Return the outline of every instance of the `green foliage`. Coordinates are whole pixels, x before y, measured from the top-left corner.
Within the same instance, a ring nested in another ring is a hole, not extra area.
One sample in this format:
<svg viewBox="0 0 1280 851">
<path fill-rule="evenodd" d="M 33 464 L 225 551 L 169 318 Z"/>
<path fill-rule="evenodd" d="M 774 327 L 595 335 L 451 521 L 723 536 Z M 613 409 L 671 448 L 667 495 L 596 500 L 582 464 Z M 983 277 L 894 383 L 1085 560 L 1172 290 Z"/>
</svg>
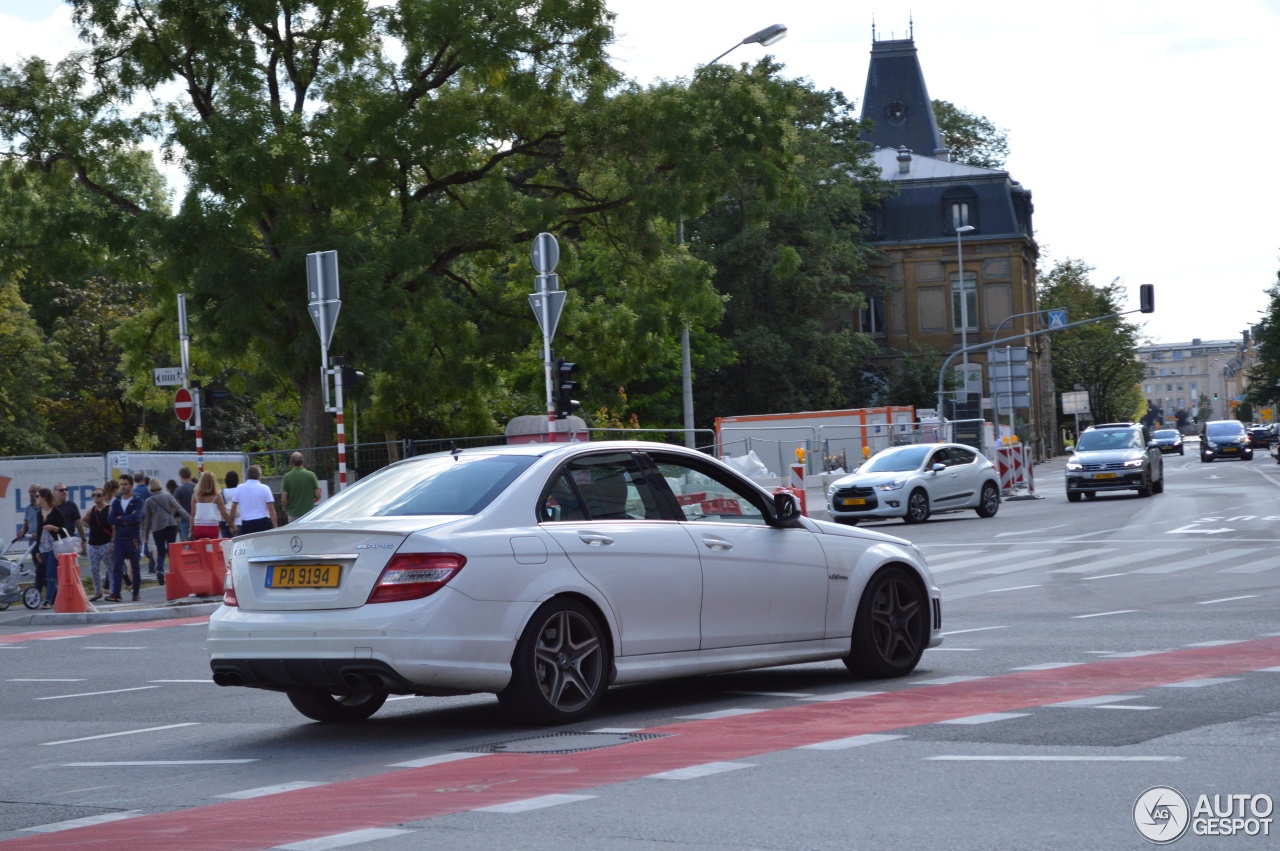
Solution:
<svg viewBox="0 0 1280 851">
<path fill-rule="evenodd" d="M 44 454 L 58 450 L 48 442 L 42 402 L 58 370 L 58 361 L 50 356 L 50 351 L 15 283 L 0 279 L 0 455 Z"/>
<path fill-rule="evenodd" d="M 1003 169 L 1009 153 L 1007 137 L 1008 131 L 997 127 L 987 118 L 967 111 L 947 101 L 933 100 L 933 108 L 944 145 L 949 149 L 952 160 L 974 166 L 991 169 Z"/>
<path fill-rule="evenodd" d="M 898 370 L 891 378 L 887 404 L 899 406 L 910 405 L 918 408 L 935 409 L 938 403 L 938 377 L 942 367 L 943 355 L 935 349 L 916 344 L 913 351 L 900 353 Z M 955 390 L 960 385 L 953 370 L 944 376 L 944 390 Z"/>
<path fill-rule="evenodd" d="M 1059 390 L 1081 384 L 1089 393 L 1091 413 L 1095 422 L 1129 421 L 1141 417 L 1148 408 L 1139 388 L 1144 372 L 1136 357 L 1139 335 L 1139 327 L 1118 317 L 1050 334 L 1052 376 Z M 1069 258 L 1054 264 L 1053 268 L 1039 277 L 1039 303 L 1044 307 L 1067 308 L 1072 322 L 1121 312 L 1124 289 L 1118 279 L 1104 287 L 1095 286 L 1088 280 L 1093 268 L 1082 261 Z"/>
<path fill-rule="evenodd" d="M 1258 406 L 1274 405 L 1280 398 L 1280 271 L 1276 281 L 1266 291 L 1268 302 L 1263 318 L 1254 328 L 1254 338 L 1257 355 L 1256 362 L 1249 372 L 1249 386 L 1246 392 L 1246 400 Z"/>
</svg>

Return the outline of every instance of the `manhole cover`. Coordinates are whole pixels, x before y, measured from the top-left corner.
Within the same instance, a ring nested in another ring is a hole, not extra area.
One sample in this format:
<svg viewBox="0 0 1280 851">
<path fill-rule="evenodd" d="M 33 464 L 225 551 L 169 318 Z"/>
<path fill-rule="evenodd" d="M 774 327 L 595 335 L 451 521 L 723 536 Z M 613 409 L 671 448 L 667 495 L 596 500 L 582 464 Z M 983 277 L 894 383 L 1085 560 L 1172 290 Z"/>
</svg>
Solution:
<svg viewBox="0 0 1280 851">
<path fill-rule="evenodd" d="M 511 753 L 552 754 L 577 752 L 666 737 L 658 734 L 630 733 L 619 733 L 561 732 L 517 739 L 469 748 L 467 750 L 485 753 Z"/>
</svg>

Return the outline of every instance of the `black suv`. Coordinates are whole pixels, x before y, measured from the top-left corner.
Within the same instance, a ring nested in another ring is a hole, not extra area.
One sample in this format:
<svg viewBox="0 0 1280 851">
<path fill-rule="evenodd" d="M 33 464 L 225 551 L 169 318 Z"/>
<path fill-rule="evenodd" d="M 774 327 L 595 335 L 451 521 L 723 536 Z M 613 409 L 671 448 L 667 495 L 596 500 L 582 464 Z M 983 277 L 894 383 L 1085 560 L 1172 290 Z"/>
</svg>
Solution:
<svg viewBox="0 0 1280 851">
<path fill-rule="evenodd" d="M 1239 420 L 1224 420 L 1206 422 L 1201 432 L 1200 461 L 1207 463 L 1222 458 L 1233 458 L 1249 461 L 1253 459 L 1253 450 L 1250 445 L 1248 432 Z"/>
<path fill-rule="evenodd" d="M 1161 451 L 1149 436 L 1145 427 L 1138 423 L 1108 423 L 1090 427 L 1080 434 L 1073 453 L 1066 462 L 1066 494 L 1069 501 L 1076 502 L 1083 497 L 1094 498 L 1099 491 L 1135 490 L 1144 498 L 1164 491 L 1163 462 Z"/>
</svg>

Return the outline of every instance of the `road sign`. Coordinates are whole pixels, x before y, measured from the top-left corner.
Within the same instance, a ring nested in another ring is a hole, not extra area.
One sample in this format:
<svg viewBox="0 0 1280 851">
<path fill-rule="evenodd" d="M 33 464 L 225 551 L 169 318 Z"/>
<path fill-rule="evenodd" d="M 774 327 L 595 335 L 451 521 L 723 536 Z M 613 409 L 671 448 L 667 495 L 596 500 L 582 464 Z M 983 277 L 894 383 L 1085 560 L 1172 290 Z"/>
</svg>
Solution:
<svg viewBox="0 0 1280 851">
<path fill-rule="evenodd" d="M 157 368 L 153 369 L 153 379 L 155 386 L 178 386 L 184 384 L 184 375 L 182 367 L 168 367 L 166 368 Z"/>
<path fill-rule="evenodd" d="M 336 250 L 307 254 L 306 261 L 309 301 L 308 310 L 320 337 L 322 353 L 327 352 L 341 305 L 339 290 L 338 263 Z"/>
<path fill-rule="evenodd" d="M 1060 308 L 1058 309 L 1050 309 L 1047 311 L 1048 317 L 1048 326 L 1051 328 L 1060 328 L 1065 327 L 1068 323 L 1068 312 L 1066 308 Z"/>
<path fill-rule="evenodd" d="M 554 337 L 567 295 L 566 291 L 555 291 L 531 293 L 528 298 L 535 316 L 545 336 L 549 340 Z M 543 327 L 543 308 L 542 301 L 545 296 L 548 300 L 548 313 L 549 327 Z"/>
<path fill-rule="evenodd" d="M 178 389 L 175 395 L 174 408 L 175 413 L 179 420 L 186 422 L 191 418 L 194 412 L 194 405 L 191 392 L 187 388 L 183 387 Z"/>
<path fill-rule="evenodd" d="M 558 263 L 559 251 L 558 244 L 554 236 L 549 233 L 543 232 L 535 238 L 532 250 L 532 261 L 534 269 L 540 275 L 549 275 L 554 271 Z"/>
</svg>

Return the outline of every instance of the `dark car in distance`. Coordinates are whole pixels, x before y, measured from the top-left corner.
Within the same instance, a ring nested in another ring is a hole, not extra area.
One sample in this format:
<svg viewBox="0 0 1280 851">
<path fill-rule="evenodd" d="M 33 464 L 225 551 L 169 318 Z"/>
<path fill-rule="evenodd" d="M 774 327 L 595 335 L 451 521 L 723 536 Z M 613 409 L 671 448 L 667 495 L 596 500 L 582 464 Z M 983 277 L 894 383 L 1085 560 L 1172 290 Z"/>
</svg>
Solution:
<svg viewBox="0 0 1280 851">
<path fill-rule="evenodd" d="M 1186 455 L 1181 433 L 1175 429 L 1162 429 L 1153 432 L 1152 439 L 1162 454 L 1173 454 Z"/>
<path fill-rule="evenodd" d="M 1251 426 L 1248 430 L 1250 448 L 1255 448 L 1262 447 L 1265 451 L 1269 446 L 1272 439 L 1272 433 L 1270 428 L 1266 426 Z"/>
<path fill-rule="evenodd" d="M 1253 450 L 1245 427 L 1239 420 L 1223 420 L 1206 422 L 1201 430 L 1200 457 L 1202 462 L 1207 463 L 1220 459 L 1233 458 L 1248 461 L 1253 459 Z"/>
</svg>

